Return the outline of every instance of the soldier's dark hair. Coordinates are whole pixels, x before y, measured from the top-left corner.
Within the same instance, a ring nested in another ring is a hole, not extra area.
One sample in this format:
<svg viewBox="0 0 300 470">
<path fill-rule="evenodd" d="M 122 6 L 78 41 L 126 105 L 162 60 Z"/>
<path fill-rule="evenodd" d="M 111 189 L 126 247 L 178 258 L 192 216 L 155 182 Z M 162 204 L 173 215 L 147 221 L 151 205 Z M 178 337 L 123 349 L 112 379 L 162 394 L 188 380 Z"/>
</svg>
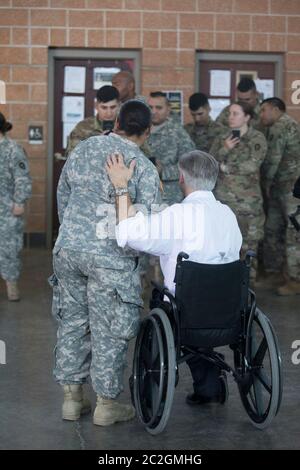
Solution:
<svg viewBox="0 0 300 470">
<path fill-rule="evenodd" d="M 280 111 L 285 112 L 286 112 L 286 106 L 284 102 L 284 101 L 277 97 L 271 97 L 273 98 L 268 98 L 264 100 L 263 101 L 261 104 L 262 105 L 266 103 L 272 105 L 270 106 L 275 107 L 279 109 Z"/>
<path fill-rule="evenodd" d="M 3 135 L 4 134 L 12 129 L 12 127 L 13 127 L 11 123 L 7 121 L 6 120 L 5 116 L 0 112 L 0 131 Z"/>
<path fill-rule="evenodd" d="M 241 92 L 247 92 L 251 90 L 256 91 L 256 87 L 255 82 L 251 79 L 247 77 L 245 77 L 241 79 L 237 86 L 237 89 Z"/>
<path fill-rule="evenodd" d="M 165 93 L 161 91 L 153 91 L 155 92 L 150 92 L 150 97 L 153 98 L 164 98 L 167 104 L 169 104 L 169 101 L 167 97 L 166 93 Z"/>
<path fill-rule="evenodd" d="M 250 104 L 242 101 L 238 101 L 234 102 L 230 105 L 237 105 L 241 107 L 245 115 L 249 115 L 251 119 L 254 117 L 254 111 Z"/>
<path fill-rule="evenodd" d="M 106 85 L 98 89 L 96 96 L 98 102 L 103 102 L 105 103 L 114 100 L 119 100 L 119 91 L 114 86 Z"/>
<path fill-rule="evenodd" d="M 201 107 L 205 107 L 209 106 L 209 103 L 207 95 L 203 94 L 205 93 L 195 93 L 189 97 L 189 106 L 190 110 L 195 111 Z"/>
<path fill-rule="evenodd" d="M 126 135 L 130 136 L 134 135 L 141 136 L 151 125 L 151 111 L 147 104 L 140 100 L 133 99 L 129 100 L 122 105 L 117 120 L 119 129 L 125 132 Z"/>
</svg>

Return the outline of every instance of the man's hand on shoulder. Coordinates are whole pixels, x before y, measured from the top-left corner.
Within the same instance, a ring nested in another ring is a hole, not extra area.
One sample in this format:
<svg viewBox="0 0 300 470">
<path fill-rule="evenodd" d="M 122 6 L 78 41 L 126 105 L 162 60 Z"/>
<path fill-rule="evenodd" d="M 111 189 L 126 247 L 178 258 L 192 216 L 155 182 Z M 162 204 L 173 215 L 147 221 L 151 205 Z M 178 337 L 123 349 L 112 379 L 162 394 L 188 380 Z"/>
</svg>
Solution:
<svg viewBox="0 0 300 470">
<path fill-rule="evenodd" d="M 120 153 L 116 152 L 110 155 L 107 159 L 105 167 L 111 182 L 115 189 L 122 188 L 127 188 L 128 183 L 131 178 L 133 174 L 136 161 L 134 160 L 131 161 L 129 167 L 125 166 L 123 155 Z"/>
</svg>

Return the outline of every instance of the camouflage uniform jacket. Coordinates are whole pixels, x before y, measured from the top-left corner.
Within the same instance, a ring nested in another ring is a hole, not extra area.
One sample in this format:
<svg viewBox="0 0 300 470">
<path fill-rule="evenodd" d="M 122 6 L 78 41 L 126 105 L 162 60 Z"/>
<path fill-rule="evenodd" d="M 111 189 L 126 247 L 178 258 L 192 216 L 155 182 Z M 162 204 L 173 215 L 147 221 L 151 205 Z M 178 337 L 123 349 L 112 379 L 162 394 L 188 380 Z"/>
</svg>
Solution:
<svg viewBox="0 0 300 470">
<path fill-rule="evenodd" d="M 216 122 L 209 118 L 208 124 L 204 126 L 197 126 L 193 123 L 189 123 L 184 126 L 185 129 L 195 144 L 197 149 L 205 152 L 209 152 L 214 139 L 222 132 L 224 128 L 222 124 Z"/>
<path fill-rule="evenodd" d="M 249 127 L 247 133 L 242 136 L 239 144 L 231 150 L 224 148 L 224 141 L 230 134 L 227 129 L 223 134 L 215 139 L 210 152 L 220 163 L 220 173 L 217 182 L 215 193 L 220 201 L 229 205 L 233 209 L 237 207 L 244 208 L 247 212 L 247 207 L 252 212 L 255 207 L 262 207 L 262 198 L 260 186 L 260 168 L 267 151 L 267 144 L 264 135 L 260 132 Z"/>
<path fill-rule="evenodd" d="M 0 141 L 0 216 L 7 216 L 11 215 L 12 207 L 13 203 L 22 204 L 31 196 L 31 180 L 28 163 L 24 149 L 14 141 L 6 137 Z"/>
<path fill-rule="evenodd" d="M 254 117 L 249 121 L 249 125 L 253 127 L 255 129 L 261 131 L 259 132 L 263 132 L 263 128 L 260 122 L 260 104 L 257 100 L 257 103 L 254 109 Z M 229 125 L 228 121 L 229 115 L 229 109 L 231 105 L 230 105 L 226 107 L 225 107 L 220 114 L 216 119 L 216 122 L 221 124 L 226 127 L 230 126 Z"/>
<path fill-rule="evenodd" d="M 103 122 L 96 117 L 88 117 L 82 121 L 77 124 L 70 134 L 68 138 L 68 145 L 65 154 L 67 157 L 70 153 L 76 146 L 79 142 L 93 136 L 97 136 L 103 134 Z"/>
<path fill-rule="evenodd" d="M 57 193 L 58 213 L 61 226 L 54 250 L 61 247 L 76 251 L 93 253 L 107 258 L 130 257 L 138 255 L 130 249 L 124 250 L 119 248 L 115 239 L 115 192 L 104 167 L 107 158 L 112 152 L 122 152 L 126 166 L 135 158 L 136 162 L 134 174 L 128 185 L 131 198 L 134 204 L 142 204 L 149 210 L 152 204 L 160 203 L 161 198 L 159 177 L 154 165 L 146 158 L 136 144 L 116 134 L 112 133 L 106 136 L 92 137 L 78 144 L 69 157 L 64 167 L 59 181 Z"/>
<path fill-rule="evenodd" d="M 177 124 L 171 119 L 167 119 L 164 123 L 153 129 L 147 141 L 151 153 L 151 157 L 154 157 L 162 162 L 162 173 L 161 177 L 162 181 L 178 181 L 179 176 L 178 163 L 179 158 L 182 154 L 195 149 L 195 145 L 187 133 L 182 126 Z"/>
<path fill-rule="evenodd" d="M 275 183 L 293 182 L 295 178 L 300 172 L 300 126 L 295 120 L 286 114 L 283 114 L 273 125 L 266 130 L 266 135 L 268 146 L 267 156 L 262 167 L 262 177 L 263 185 L 267 190 Z"/>
</svg>

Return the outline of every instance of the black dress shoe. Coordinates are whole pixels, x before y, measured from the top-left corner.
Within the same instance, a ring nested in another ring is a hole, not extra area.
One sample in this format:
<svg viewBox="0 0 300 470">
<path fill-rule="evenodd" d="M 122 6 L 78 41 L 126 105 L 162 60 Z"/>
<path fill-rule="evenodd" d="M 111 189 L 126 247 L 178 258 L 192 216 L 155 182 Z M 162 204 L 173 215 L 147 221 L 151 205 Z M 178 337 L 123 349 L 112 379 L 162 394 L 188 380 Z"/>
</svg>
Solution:
<svg viewBox="0 0 300 470">
<path fill-rule="evenodd" d="M 208 403 L 216 403 L 225 404 L 228 399 L 228 392 L 227 379 L 226 374 L 222 372 L 219 378 L 220 384 L 220 392 L 218 395 L 210 396 L 211 397 L 200 395 L 194 393 L 187 395 L 186 399 L 186 403 L 190 405 L 200 405 Z"/>
</svg>

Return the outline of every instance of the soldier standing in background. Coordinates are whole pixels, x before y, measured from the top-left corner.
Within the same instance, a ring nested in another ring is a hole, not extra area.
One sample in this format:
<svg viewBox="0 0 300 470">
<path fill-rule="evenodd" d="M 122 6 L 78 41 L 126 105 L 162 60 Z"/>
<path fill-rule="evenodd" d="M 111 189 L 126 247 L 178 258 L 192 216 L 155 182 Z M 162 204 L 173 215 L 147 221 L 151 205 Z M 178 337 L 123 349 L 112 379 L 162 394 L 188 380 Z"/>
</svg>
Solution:
<svg viewBox="0 0 300 470">
<path fill-rule="evenodd" d="M 195 93 L 189 97 L 189 108 L 194 122 L 186 124 L 184 127 L 187 133 L 188 133 L 195 144 L 197 149 L 205 152 L 209 152 L 214 139 L 217 135 L 221 133 L 224 128 L 221 124 L 212 120 L 209 114 L 211 110 L 207 96 L 202 93 Z"/>
<path fill-rule="evenodd" d="M 289 220 L 288 215 L 296 210 L 297 203 L 292 196 L 292 189 L 296 176 L 300 174 L 300 128 L 298 123 L 286 114 L 286 105 L 281 99 L 274 97 L 264 100 L 261 106 L 261 120 L 263 125 L 267 127 L 266 135 L 268 146 L 267 156 L 261 169 L 262 187 L 265 198 L 265 204 L 267 216 L 265 227 L 265 234 L 263 247 L 264 267 L 270 279 L 274 282 L 283 280 L 282 274 L 285 269 L 287 278 L 285 284 L 277 289 L 278 295 L 291 295 L 300 294 L 300 236 Z"/>
<path fill-rule="evenodd" d="M 6 137 L 6 133 L 12 129 L 12 124 L 7 121 L 2 113 L 0 113 L 0 235 L 1 239 L 0 248 L 0 272 L 1 276 L 6 282 L 8 299 L 11 301 L 18 301 L 20 297 L 17 281 L 20 275 L 21 262 L 19 256 L 21 250 L 23 246 L 23 233 L 24 221 L 23 216 L 25 209 L 25 202 L 31 195 L 31 178 L 29 172 L 28 162 L 24 150 L 13 140 Z"/>
<path fill-rule="evenodd" d="M 112 130 L 119 108 L 119 92 L 114 86 L 105 85 L 98 90 L 96 96 L 97 102 L 96 100 L 95 108 L 97 112 L 96 116 L 89 117 L 78 123 L 72 131 L 68 139 L 68 145 L 66 151 L 66 155 L 67 157 L 79 142 L 93 136 L 101 135 L 106 130 Z"/>
<path fill-rule="evenodd" d="M 160 174 L 163 185 L 163 202 L 170 205 L 181 201 L 183 198 L 178 182 L 179 175 L 178 162 L 180 155 L 195 149 L 195 145 L 183 127 L 170 118 L 169 120 L 170 108 L 168 100 L 163 92 L 151 92 L 148 103 L 152 111 L 152 126 L 150 135 L 147 141 L 151 154 L 151 156 L 154 160 Z"/>
<path fill-rule="evenodd" d="M 239 130 L 240 134 L 240 138 L 234 138 L 232 134 L 225 130 L 224 133 L 216 138 L 213 144 L 210 153 L 220 162 L 220 172 L 215 191 L 216 198 L 231 208 L 236 215 L 243 238 L 242 252 L 243 256 L 249 248 L 257 252 L 259 242 L 263 237 L 264 220 L 263 201 L 260 185 L 260 168 L 267 151 L 267 144 L 264 135 L 260 132 L 248 127 L 253 111 L 251 107 L 243 102 L 238 102 L 230 106 L 229 115 L 229 125 L 231 129 Z M 255 269 L 252 269 L 252 278 L 255 280 L 256 274 Z"/>
<path fill-rule="evenodd" d="M 54 375 L 64 390 L 63 419 L 76 420 L 84 413 L 90 410 L 90 403 L 83 398 L 82 385 L 91 377 L 92 385 L 97 395 L 97 406 L 94 413 L 94 424 L 104 426 L 134 418 L 133 406 L 119 403 L 115 400 L 123 389 L 123 377 L 129 340 L 136 335 L 139 325 L 139 309 L 142 305 L 138 264 L 138 253 L 133 250 L 119 248 L 115 239 L 115 198 L 127 192 L 127 188 L 114 189 L 105 171 L 106 158 L 112 153 L 119 152 L 123 155 L 126 164 L 132 166 L 135 159 L 134 175 L 128 189 L 134 203 L 142 205 L 149 210 L 152 204 L 160 204 L 160 189 L 158 173 L 152 164 L 139 149 L 149 134 L 151 122 L 151 112 L 147 105 L 137 100 L 129 100 L 121 107 L 116 124 L 117 133 L 92 137 L 78 144 L 67 160 L 60 178 L 57 192 L 59 217 L 61 225 L 53 253 L 54 275 L 49 279 L 53 289 L 53 313 L 58 320 L 58 329 Z"/>
<path fill-rule="evenodd" d="M 112 85 L 118 89 L 121 103 L 123 103 L 130 99 L 140 99 L 145 102 L 145 98 L 136 94 L 135 87 L 135 80 L 133 74 L 128 71 L 121 71 L 114 75 L 112 79 Z"/>
<path fill-rule="evenodd" d="M 260 118 L 260 105 L 257 92 L 255 82 L 251 79 L 246 77 L 242 78 L 237 86 L 237 90 L 236 97 L 237 101 L 247 103 L 252 109 L 252 116 L 249 122 L 249 126 L 251 126 L 257 130 L 262 131 L 261 127 Z M 224 126 L 229 127 L 229 115 L 230 105 L 225 107 L 218 117 L 217 117 L 216 121 Z"/>
</svg>

